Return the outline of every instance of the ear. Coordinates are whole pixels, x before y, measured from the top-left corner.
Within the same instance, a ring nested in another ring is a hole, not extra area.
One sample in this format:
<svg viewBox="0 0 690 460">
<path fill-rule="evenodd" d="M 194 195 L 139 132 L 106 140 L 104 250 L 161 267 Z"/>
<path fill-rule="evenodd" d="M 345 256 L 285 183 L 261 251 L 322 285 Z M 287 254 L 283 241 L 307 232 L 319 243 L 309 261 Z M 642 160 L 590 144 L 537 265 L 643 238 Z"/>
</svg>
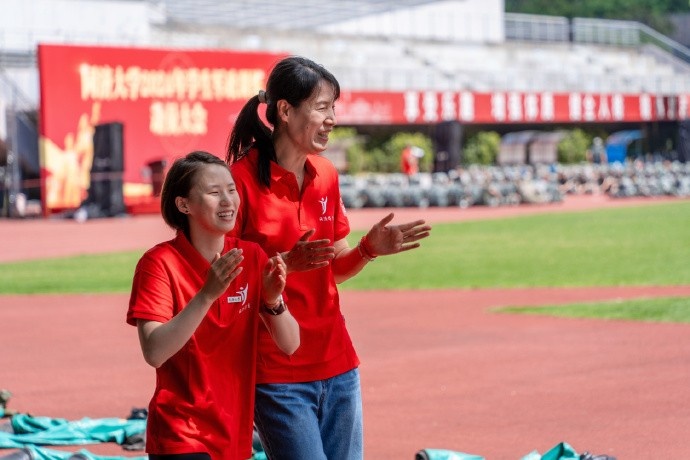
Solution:
<svg viewBox="0 0 690 460">
<path fill-rule="evenodd" d="M 293 107 L 289 104 L 286 100 L 282 99 L 276 102 L 277 110 L 278 119 L 285 123 L 289 117 L 291 108 Z"/>
<path fill-rule="evenodd" d="M 175 198 L 175 202 L 176 206 L 180 212 L 184 214 L 188 214 L 189 213 L 188 206 L 187 202 L 188 202 L 187 198 L 181 197 L 179 196 Z"/>
</svg>

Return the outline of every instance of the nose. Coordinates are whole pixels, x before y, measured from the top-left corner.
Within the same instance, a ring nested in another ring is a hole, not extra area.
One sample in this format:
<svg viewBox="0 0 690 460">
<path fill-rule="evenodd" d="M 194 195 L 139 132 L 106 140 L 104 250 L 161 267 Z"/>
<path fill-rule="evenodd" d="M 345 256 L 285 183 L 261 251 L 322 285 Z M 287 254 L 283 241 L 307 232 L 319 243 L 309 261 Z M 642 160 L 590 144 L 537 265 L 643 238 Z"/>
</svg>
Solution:
<svg viewBox="0 0 690 460">
<path fill-rule="evenodd" d="M 335 112 L 335 108 L 331 108 L 327 113 L 326 118 L 326 122 L 328 122 L 333 125 L 335 125 L 337 124 L 337 120 Z"/>
</svg>

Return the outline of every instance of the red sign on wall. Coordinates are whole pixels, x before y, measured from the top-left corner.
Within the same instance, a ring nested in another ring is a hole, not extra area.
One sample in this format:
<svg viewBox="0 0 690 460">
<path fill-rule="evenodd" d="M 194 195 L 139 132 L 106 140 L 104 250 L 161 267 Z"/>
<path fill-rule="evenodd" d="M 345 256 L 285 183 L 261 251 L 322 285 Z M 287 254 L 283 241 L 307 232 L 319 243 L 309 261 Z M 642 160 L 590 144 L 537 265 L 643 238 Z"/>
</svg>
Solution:
<svg viewBox="0 0 690 460">
<path fill-rule="evenodd" d="M 470 124 L 537 123 L 574 123 L 591 122 L 595 123 L 682 120 L 690 117 L 690 95 L 617 94 L 557 93 L 542 92 L 534 93 L 508 92 L 481 93 L 465 91 L 457 92 L 418 91 L 398 92 L 348 92 L 344 91 L 337 105 L 338 122 L 346 124 L 430 124 L 452 120 Z"/>
<path fill-rule="evenodd" d="M 78 207 L 87 195 L 93 158 L 93 134 L 95 125 L 112 122 L 123 123 L 124 165 L 123 177 L 125 201 L 130 202 L 152 194 L 151 171 L 147 166 L 150 162 L 171 160 L 194 150 L 206 150 L 224 158 L 227 139 L 234 120 L 246 101 L 264 87 L 269 70 L 284 54 L 217 51 L 39 45 L 38 56 L 41 101 L 40 108 L 40 136 L 44 207 L 48 211 Z"/>
</svg>

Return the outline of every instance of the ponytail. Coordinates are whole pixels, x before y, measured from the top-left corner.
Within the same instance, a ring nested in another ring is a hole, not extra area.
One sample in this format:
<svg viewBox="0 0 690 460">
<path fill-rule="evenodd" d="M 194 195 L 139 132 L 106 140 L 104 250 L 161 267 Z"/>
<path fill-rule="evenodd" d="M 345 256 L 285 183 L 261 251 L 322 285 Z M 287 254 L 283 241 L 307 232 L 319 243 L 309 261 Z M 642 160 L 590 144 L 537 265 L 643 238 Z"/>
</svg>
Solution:
<svg viewBox="0 0 690 460">
<path fill-rule="evenodd" d="M 260 183 L 270 188 L 270 173 L 271 161 L 276 161 L 276 156 L 272 140 L 272 131 L 262 121 L 258 115 L 258 110 L 260 103 L 259 96 L 252 96 L 241 110 L 238 116 L 230 135 L 226 157 L 226 163 L 231 164 L 247 155 L 250 148 L 255 147 L 259 151 L 258 170 L 257 172 Z"/>
</svg>

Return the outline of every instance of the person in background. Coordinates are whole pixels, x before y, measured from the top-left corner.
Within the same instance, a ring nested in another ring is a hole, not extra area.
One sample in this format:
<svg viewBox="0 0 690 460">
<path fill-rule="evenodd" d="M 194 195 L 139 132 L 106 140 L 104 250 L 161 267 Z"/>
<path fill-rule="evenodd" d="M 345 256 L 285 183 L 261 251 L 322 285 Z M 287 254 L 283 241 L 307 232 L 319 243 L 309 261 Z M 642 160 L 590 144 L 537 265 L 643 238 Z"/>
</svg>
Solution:
<svg viewBox="0 0 690 460">
<path fill-rule="evenodd" d="M 146 448 L 150 459 L 205 460 L 246 460 L 252 456 L 254 389 L 259 318 L 277 352 L 288 358 L 300 345 L 299 327 L 285 305 L 282 295 L 286 280 L 286 265 L 279 254 L 269 258 L 257 244 L 226 236 L 234 226 L 240 201 L 233 178 L 224 160 L 206 152 L 193 152 L 174 162 L 165 179 L 161 196 L 161 210 L 164 221 L 177 232 L 175 239 L 155 245 L 140 258 L 135 271 L 127 316 L 127 323 L 137 326 L 141 348 L 146 362 L 156 368 L 156 388 L 149 406 L 146 439 Z"/>
<path fill-rule="evenodd" d="M 289 358 L 267 339 L 268 331 L 262 327 L 260 331 L 255 420 L 263 447 L 269 459 L 349 460 L 363 458 L 362 408 L 358 358 L 347 330 L 336 285 L 356 275 L 374 258 L 419 248 L 421 240 L 429 236 L 431 228 L 423 219 L 393 226 L 393 213 L 389 214 L 374 225 L 355 247 L 350 247 L 346 239 L 350 229 L 340 194 L 337 170 L 329 160 L 319 155 L 326 150 L 330 133 L 336 124 L 335 103 L 340 94 L 339 82 L 325 68 L 304 57 L 290 56 L 278 62 L 269 75 L 266 90 L 251 98 L 242 109 L 230 134 L 227 157 L 242 200 L 233 234 L 258 243 L 269 253 L 281 252 L 288 271 L 286 289 L 292 311 L 300 325 L 302 347 Z M 262 122 L 258 112 L 263 103 L 266 108 L 265 116 L 272 129 Z"/>
<path fill-rule="evenodd" d="M 417 149 L 422 150 L 410 144 L 406 144 L 406 146 L 402 149 L 401 153 L 400 162 L 401 172 L 408 176 L 411 176 L 419 172 L 419 168 L 418 164 L 420 155 L 417 153 Z"/>
<path fill-rule="evenodd" d="M 587 159 L 590 163 L 599 164 L 607 164 L 607 156 L 605 147 L 603 141 L 600 137 L 594 137 L 591 148 L 587 152 Z"/>
</svg>

